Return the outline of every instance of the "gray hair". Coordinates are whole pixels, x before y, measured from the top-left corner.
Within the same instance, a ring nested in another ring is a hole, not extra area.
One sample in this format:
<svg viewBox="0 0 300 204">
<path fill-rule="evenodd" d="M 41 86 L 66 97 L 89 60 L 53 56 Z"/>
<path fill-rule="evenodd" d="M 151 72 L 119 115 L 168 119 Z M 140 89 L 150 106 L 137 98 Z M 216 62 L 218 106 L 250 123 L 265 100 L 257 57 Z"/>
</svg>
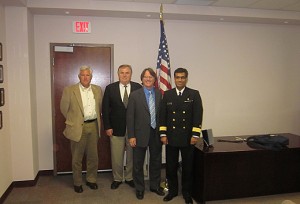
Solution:
<svg viewBox="0 0 300 204">
<path fill-rule="evenodd" d="M 131 65 L 127 64 L 124 64 L 120 65 L 118 69 L 118 74 L 120 69 L 128 67 L 130 70 L 132 74 L 132 69 Z"/>
<path fill-rule="evenodd" d="M 84 65 L 80 67 L 80 70 L 78 76 L 80 76 L 80 72 L 85 70 L 89 70 L 91 75 L 93 74 L 93 71 L 90 66 Z"/>
</svg>

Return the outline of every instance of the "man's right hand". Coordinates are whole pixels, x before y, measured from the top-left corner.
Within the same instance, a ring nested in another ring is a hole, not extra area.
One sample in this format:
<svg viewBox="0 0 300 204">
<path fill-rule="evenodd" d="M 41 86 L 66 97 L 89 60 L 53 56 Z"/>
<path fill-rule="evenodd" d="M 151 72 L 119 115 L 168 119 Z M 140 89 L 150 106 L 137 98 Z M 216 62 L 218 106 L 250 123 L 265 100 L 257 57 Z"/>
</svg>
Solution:
<svg viewBox="0 0 300 204">
<path fill-rule="evenodd" d="M 106 135 L 110 137 L 113 136 L 113 129 L 107 129 L 106 131 Z"/>
</svg>

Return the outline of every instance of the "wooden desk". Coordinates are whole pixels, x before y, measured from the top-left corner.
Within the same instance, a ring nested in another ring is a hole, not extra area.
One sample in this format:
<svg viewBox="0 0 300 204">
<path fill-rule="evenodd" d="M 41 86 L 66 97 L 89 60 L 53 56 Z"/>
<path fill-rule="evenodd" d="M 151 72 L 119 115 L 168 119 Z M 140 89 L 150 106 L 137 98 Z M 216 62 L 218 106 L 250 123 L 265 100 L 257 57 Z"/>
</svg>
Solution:
<svg viewBox="0 0 300 204">
<path fill-rule="evenodd" d="M 217 142 L 218 139 L 235 140 L 235 137 L 214 137 L 214 147 L 208 149 L 198 145 L 196 145 L 195 157 L 193 194 L 193 198 L 198 202 L 246 197 L 267 195 L 285 193 L 296 192 L 300 192 L 300 136 L 285 133 L 281 135 L 289 138 L 289 149 L 280 151 L 260 150 L 250 148 L 246 142 L 240 143 Z M 239 136 L 242 138 L 246 138 L 250 136 Z"/>
</svg>

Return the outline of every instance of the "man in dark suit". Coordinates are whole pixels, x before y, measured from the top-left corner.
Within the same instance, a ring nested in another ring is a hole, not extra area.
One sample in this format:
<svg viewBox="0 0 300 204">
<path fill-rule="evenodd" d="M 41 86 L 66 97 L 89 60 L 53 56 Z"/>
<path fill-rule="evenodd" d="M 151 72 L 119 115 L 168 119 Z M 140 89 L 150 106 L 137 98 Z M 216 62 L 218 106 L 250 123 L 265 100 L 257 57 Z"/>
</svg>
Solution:
<svg viewBox="0 0 300 204">
<path fill-rule="evenodd" d="M 153 87 L 156 80 L 156 74 L 150 67 L 143 70 L 141 76 L 141 80 L 143 84 L 143 88 L 139 89 L 131 94 L 129 100 L 127 111 L 127 120 L 128 136 L 130 144 L 133 148 L 133 175 L 136 191 L 136 197 L 141 200 L 144 196 L 145 187 L 143 166 L 147 149 L 149 146 L 150 156 L 149 172 L 150 178 L 150 191 L 162 196 L 164 195 L 163 189 L 160 187 L 161 175 L 161 164 L 162 144 L 158 132 L 158 114 L 160 110 L 161 93 Z"/>
<path fill-rule="evenodd" d="M 92 69 L 88 66 L 82 66 L 78 75 L 80 82 L 74 85 L 66 87 L 63 92 L 60 104 L 60 108 L 62 113 L 66 119 L 65 123 L 66 127 L 63 133 L 70 141 L 72 157 L 72 165 L 74 189 L 75 192 L 79 193 L 83 192 L 82 183 L 82 160 L 85 153 L 86 153 L 87 172 L 86 175 L 86 185 L 95 190 L 98 188 L 96 181 L 98 168 L 98 154 L 97 145 L 100 135 L 101 123 L 100 112 L 102 100 L 102 91 L 99 86 L 90 84 L 92 77 Z"/>
<path fill-rule="evenodd" d="M 175 86 L 177 87 L 165 92 L 161 105 L 160 120 L 160 128 L 159 128 L 161 140 L 166 146 L 166 173 L 169 189 L 168 195 L 164 197 L 163 201 L 169 201 L 178 195 L 178 179 L 177 175 L 179 152 L 180 151 L 182 159 L 182 193 L 186 203 L 189 204 L 193 203 L 191 196 L 193 180 L 193 164 L 194 146 L 200 137 L 201 128 L 203 111 L 202 102 L 199 92 L 196 90 L 191 89 L 185 86 L 188 80 L 188 71 L 183 68 L 177 68 L 174 73 Z"/>
<path fill-rule="evenodd" d="M 110 138 L 111 151 L 112 167 L 113 177 L 113 181 L 111 185 L 111 189 L 117 189 L 124 179 L 125 183 L 134 188 L 134 184 L 132 176 L 133 161 L 132 156 L 132 149 L 128 142 L 126 126 L 126 111 L 128 102 L 128 98 L 131 92 L 138 89 L 142 87 L 139 83 L 131 82 L 132 70 L 130 65 L 123 64 L 119 66 L 118 73 L 119 81 L 111 84 L 106 87 L 103 99 L 103 105 L 102 109 L 104 129 L 105 129 L 106 133 Z M 125 148 L 126 150 L 126 169 L 124 172 L 124 158 Z"/>
</svg>

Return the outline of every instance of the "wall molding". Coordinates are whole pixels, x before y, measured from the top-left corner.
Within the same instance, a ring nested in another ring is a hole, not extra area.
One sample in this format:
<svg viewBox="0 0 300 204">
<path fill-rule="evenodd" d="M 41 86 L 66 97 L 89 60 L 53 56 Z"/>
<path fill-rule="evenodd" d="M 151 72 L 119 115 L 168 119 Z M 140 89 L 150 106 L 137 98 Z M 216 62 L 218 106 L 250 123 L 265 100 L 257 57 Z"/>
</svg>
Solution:
<svg viewBox="0 0 300 204">
<path fill-rule="evenodd" d="M 36 185 L 38 180 L 40 176 L 46 176 L 53 175 L 53 170 L 41 170 L 43 171 L 39 171 L 34 180 L 17 181 L 13 181 L 4 193 L 0 198 L 0 204 L 3 204 L 6 199 L 9 195 L 13 189 L 14 188 L 20 188 L 27 187 L 31 187 Z"/>
</svg>

